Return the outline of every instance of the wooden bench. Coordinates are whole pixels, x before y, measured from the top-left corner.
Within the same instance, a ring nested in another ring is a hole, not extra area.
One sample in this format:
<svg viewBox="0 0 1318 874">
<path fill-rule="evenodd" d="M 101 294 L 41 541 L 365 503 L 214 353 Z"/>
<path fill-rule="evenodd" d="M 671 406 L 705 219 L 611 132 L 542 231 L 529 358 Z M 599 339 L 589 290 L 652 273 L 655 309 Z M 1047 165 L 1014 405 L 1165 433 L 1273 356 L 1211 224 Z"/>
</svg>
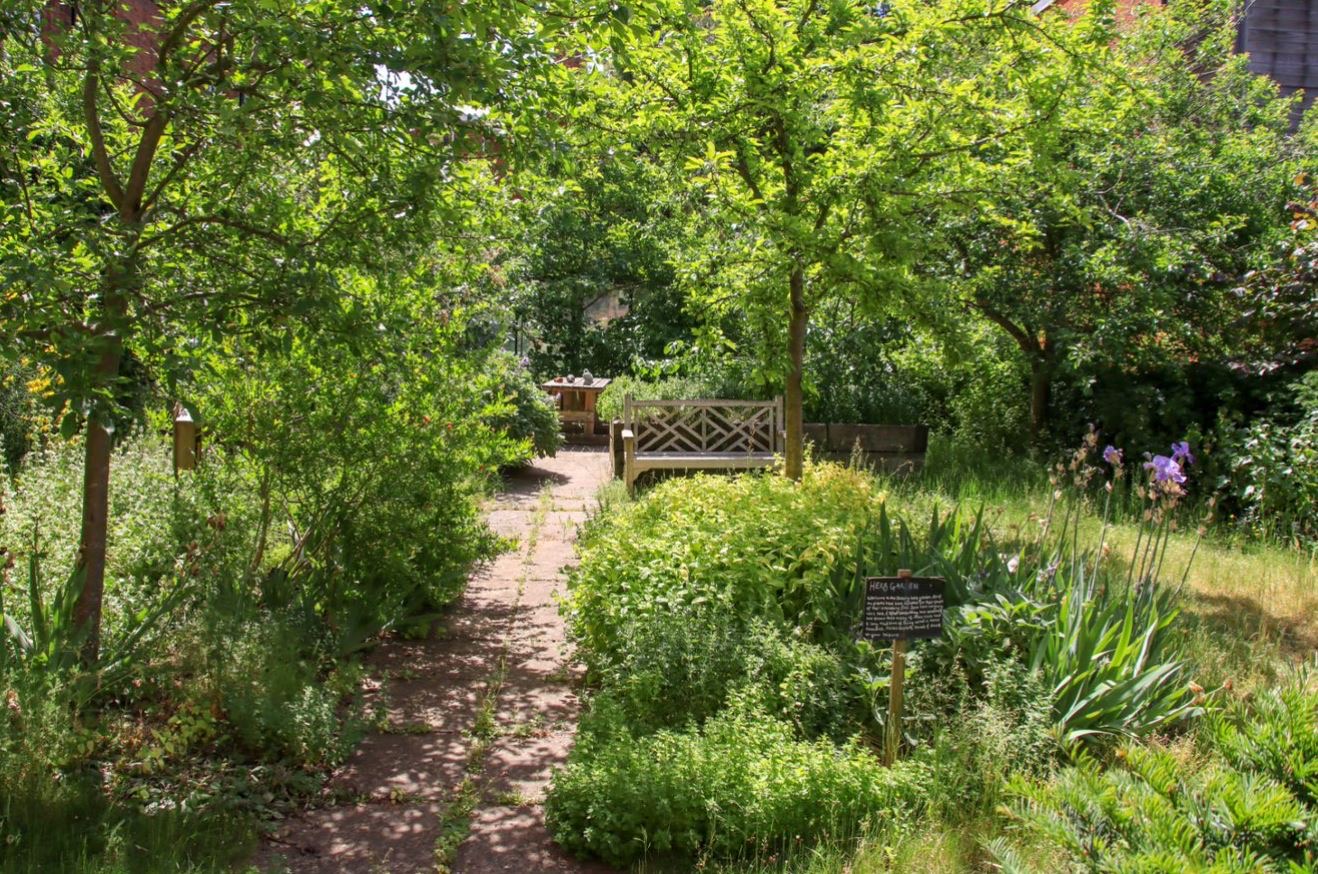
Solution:
<svg viewBox="0 0 1318 874">
<path fill-rule="evenodd" d="M 624 479 L 629 490 L 633 489 L 638 476 L 647 470 L 719 469 L 734 470 L 770 467 L 783 445 L 783 406 L 781 397 L 770 401 L 744 401 L 715 399 L 634 401 L 628 394 L 624 399 L 622 440 L 624 451 Z"/>
</svg>

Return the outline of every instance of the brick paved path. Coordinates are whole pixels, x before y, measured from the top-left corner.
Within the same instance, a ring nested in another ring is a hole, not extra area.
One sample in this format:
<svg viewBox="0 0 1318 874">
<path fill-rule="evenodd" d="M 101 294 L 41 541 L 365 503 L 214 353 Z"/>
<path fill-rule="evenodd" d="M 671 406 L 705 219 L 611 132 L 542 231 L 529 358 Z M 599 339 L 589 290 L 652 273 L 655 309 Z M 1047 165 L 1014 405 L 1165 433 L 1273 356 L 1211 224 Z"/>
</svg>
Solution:
<svg viewBox="0 0 1318 874">
<path fill-rule="evenodd" d="M 372 732 L 330 780 L 327 795 L 336 802 L 291 819 L 261 850 L 258 861 L 268 871 L 312 872 L 454 872 L 460 874 L 503 872 L 598 872 L 608 870 L 569 859 L 552 844 L 543 826 L 542 801 L 552 767 L 565 761 L 576 725 L 579 704 L 572 689 L 573 667 L 566 658 L 564 625 L 554 598 L 563 592 L 563 568 L 574 561 L 573 541 L 597 490 L 610 474 L 605 451 L 566 450 L 514 475 L 486 513 L 493 530 L 518 539 L 518 547 L 476 572 L 435 638 L 417 641 L 389 640 L 366 660 L 375 686 L 373 705 L 387 710 L 386 730 Z"/>
</svg>

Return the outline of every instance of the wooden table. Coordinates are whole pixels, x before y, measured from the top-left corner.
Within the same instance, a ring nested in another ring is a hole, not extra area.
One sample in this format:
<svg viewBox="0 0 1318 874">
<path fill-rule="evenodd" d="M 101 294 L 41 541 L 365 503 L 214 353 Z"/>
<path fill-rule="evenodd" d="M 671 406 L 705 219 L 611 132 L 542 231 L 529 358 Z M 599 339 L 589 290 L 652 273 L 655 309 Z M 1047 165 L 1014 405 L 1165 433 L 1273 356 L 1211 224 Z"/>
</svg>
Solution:
<svg viewBox="0 0 1318 874">
<path fill-rule="evenodd" d="M 578 437 L 589 443 L 601 435 L 596 411 L 598 397 L 612 380 L 605 378 L 592 378 L 588 380 L 582 377 L 560 377 L 542 384 L 542 388 L 557 399 L 560 420 L 565 435 L 570 438 Z M 607 430 L 602 434 L 607 440 Z"/>
</svg>

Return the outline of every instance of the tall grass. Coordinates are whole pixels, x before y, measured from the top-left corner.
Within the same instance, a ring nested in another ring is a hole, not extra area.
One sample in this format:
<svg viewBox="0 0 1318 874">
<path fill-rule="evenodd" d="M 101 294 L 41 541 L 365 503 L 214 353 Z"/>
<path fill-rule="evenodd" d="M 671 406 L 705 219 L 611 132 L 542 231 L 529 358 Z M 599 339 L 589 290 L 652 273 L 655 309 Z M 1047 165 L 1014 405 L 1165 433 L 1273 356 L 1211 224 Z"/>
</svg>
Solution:
<svg viewBox="0 0 1318 874">
<path fill-rule="evenodd" d="M 45 793 L 5 797 L 0 812 L 0 872 L 7 874 L 170 874 L 181 872 L 204 874 L 242 870 L 242 862 L 249 857 L 256 843 L 256 822 L 251 818 L 232 813 L 161 810 L 147 813 L 107 801 L 94 785 L 50 785 Z"/>
<path fill-rule="evenodd" d="M 1227 680 L 1247 690 L 1271 684 L 1286 667 L 1311 657 L 1318 648 L 1318 551 L 1307 551 L 1277 543 L 1246 539 L 1230 529 L 1209 525 L 1201 542 L 1197 532 L 1208 510 L 1191 504 L 1179 511 L 1169 535 L 1162 577 L 1175 581 L 1185 578 L 1182 627 L 1177 632 L 1187 637 L 1187 650 L 1204 686 L 1216 686 Z M 891 506 L 912 515 L 926 515 L 933 506 L 982 506 L 1002 539 L 1017 539 L 1035 532 L 1048 512 L 1052 489 L 1045 463 L 1020 456 L 1001 457 L 937 434 L 931 437 L 924 473 L 914 478 L 882 478 Z M 1102 536 L 1116 562 L 1132 553 L 1138 539 L 1140 505 L 1127 479 L 1113 499 L 1112 521 Z M 1097 544 L 1102 529 L 1101 508 L 1096 501 L 1077 522 L 1080 541 Z"/>
</svg>

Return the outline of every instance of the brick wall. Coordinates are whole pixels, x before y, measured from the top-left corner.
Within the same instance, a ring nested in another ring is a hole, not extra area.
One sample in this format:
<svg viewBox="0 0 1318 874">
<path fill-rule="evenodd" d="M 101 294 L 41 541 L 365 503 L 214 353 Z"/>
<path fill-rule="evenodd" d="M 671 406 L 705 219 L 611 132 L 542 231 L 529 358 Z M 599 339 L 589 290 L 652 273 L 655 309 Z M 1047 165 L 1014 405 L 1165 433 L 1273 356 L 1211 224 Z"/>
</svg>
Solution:
<svg viewBox="0 0 1318 874">
<path fill-rule="evenodd" d="M 129 24 L 124 39 L 126 43 L 138 49 L 127 66 L 126 72 L 131 76 L 141 78 L 145 87 L 150 88 L 149 75 L 155 65 L 156 32 L 163 20 L 159 13 L 156 0 L 116 0 L 118 6 L 117 15 Z M 54 33 L 71 26 L 77 26 L 77 4 L 52 0 L 46 7 L 46 27 L 48 33 Z"/>
<path fill-rule="evenodd" d="M 1117 18 L 1119 26 L 1123 26 L 1133 21 L 1139 7 L 1149 5 L 1162 5 L 1161 0 L 1117 0 Z M 1054 0 L 1048 8 L 1062 10 L 1071 17 L 1078 17 L 1088 6 L 1089 0 Z"/>
</svg>

